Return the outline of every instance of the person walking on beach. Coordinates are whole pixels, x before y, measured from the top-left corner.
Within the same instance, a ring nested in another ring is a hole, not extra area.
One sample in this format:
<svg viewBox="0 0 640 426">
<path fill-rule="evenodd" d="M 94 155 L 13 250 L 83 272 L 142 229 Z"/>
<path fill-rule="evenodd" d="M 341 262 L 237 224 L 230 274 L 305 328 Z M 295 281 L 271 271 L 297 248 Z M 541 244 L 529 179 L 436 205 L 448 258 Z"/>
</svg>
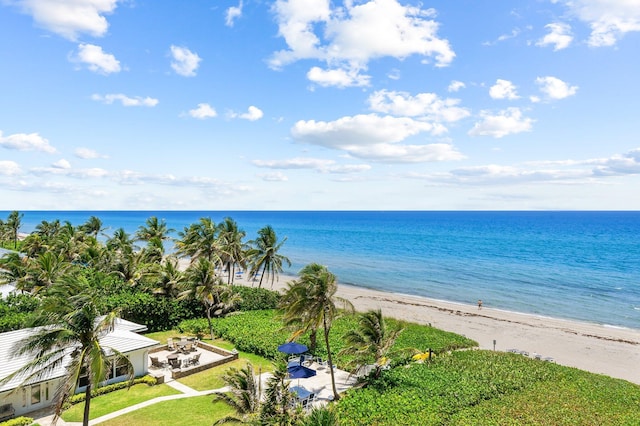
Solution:
<svg viewBox="0 0 640 426">
<path fill-rule="evenodd" d="M 478 308 L 479 310 L 482 309 L 482 304 L 483 304 L 482 300 L 479 299 L 477 303 L 478 304 Z"/>
</svg>

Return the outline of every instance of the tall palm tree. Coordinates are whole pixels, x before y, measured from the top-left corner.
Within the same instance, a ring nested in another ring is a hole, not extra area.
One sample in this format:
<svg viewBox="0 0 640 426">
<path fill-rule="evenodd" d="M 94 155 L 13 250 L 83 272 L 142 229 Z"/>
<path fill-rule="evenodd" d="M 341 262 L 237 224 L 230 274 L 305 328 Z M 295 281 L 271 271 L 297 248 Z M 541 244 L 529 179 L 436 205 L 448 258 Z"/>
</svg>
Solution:
<svg viewBox="0 0 640 426">
<path fill-rule="evenodd" d="M 214 264 L 205 258 L 200 258 L 196 263 L 191 265 L 186 269 L 182 286 L 185 290 L 180 293 L 178 298 L 183 299 L 191 297 L 195 297 L 203 304 L 208 322 L 211 339 L 215 339 L 212 322 L 212 317 L 222 315 L 231 310 L 239 298 L 233 291 L 233 288 L 224 284 L 222 280 L 216 273 Z"/>
<path fill-rule="evenodd" d="M 156 246 L 159 244 L 162 248 L 162 254 L 164 251 L 163 242 L 170 239 L 169 233 L 175 232 L 172 228 L 168 228 L 164 219 L 158 219 L 155 215 L 146 220 L 145 225 L 140 225 L 135 234 L 135 239 L 146 242 Z"/>
<path fill-rule="evenodd" d="M 40 309 L 37 313 L 34 325 L 39 325 L 31 335 L 15 343 L 11 352 L 16 356 L 31 355 L 31 361 L 3 380 L 10 380 L 16 377 L 24 378 L 22 386 L 45 375 L 61 366 L 65 366 L 65 373 L 61 384 L 54 397 L 57 419 L 61 412 L 63 404 L 74 394 L 79 385 L 81 377 L 86 377 L 87 382 L 83 421 L 83 425 L 89 425 L 89 418 L 92 389 L 107 378 L 112 362 L 125 366 L 130 385 L 133 379 L 134 369 L 127 357 L 112 348 L 101 346 L 100 339 L 113 329 L 118 312 L 113 311 L 104 316 L 100 315 L 97 307 L 99 303 L 95 293 L 84 278 L 71 277 L 63 280 L 48 289 Z"/>
<path fill-rule="evenodd" d="M 90 216 L 85 223 L 80 226 L 80 230 L 93 237 L 96 239 L 105 231 L 102 220 L 95 216 Z"/>
<path fill-rule="evenodd" d="M 248 251 L 247 255 L 251 264 L 250 276 L 255 277 L 261 271 L 259 286 L 260 288 L 266 275 L 271 278 L 271 286 L 273 287 L 274 280 L 277 278 L 279 273 L 283 271 L 283 262 L 291 266 L 290 260 L 286 257 L 278 253 L 287 239 L 286 237 L 278 243 L 276 234 L 273 228 L 269 224 L 258 231 L 258 238 L 249 242 L 253 247 Z"/>
<path fill-rule="evenodd" d="M 230 422 L 242 422 L 248 420 L 257 413 L 260 407 L 260 397 L 259 378 L 256 377 L 253 367 L 251 363 L 247 363 L 244 368 L 238 369 L 233 367 L 228 369 L 223 375 L 222 378 L 229 391 L 215 394 L 213 402 L 223 401 L 243 417 L 227 416 L 214 423 L 219 424 Z"/>
<path fill-rule="evenodd" d="M 33 288 L 33 279 L 31 275 L 31 270 L 29 266 L 29 258 L 16 252 L 12 252 L 0 257 L 0 285 L 13 283 L 16 289 L 22 292 L 30 292 Z"/>
<path fill-rule="evenodd" d="M 9 215 L 4 225 L 7 230 L 9 238 L 14 242 L 14 248 L 17 248 L 17 243 L 19 234 L 19 230 L 21 226 L 24 214 L 20 213 L 17 211 L 12 211 Z"/>
<path fill-rule="evenodd" d="M 353 311 L 353 306 L 349 301 L 336 296 L 337 284 L 335 275 L 329 271 L 327 267 L 316 263 L 307 265 L 300 271 L 298 280 L 289 285 L 284 297 L 289 302 L 285 307 L 284 318 L 300 318 L 301 328 L 295 335 L 322 327 L 324 332 L 324 339 L 327 351 L 327 356 L 335 401 L 340 398 L 336 388 L 329 337 L 330 328 L 339 311 L 336 302 L 340 303 L 348 310 Z"/>
<path fill-rule="evenodd" d="M 175 241 L 178 256 L 189 256 L 191 264 L 197 262 L 199 258 L 204 258 L 216 264 L 220 262 L 220 251 L 218 237 L 218 229 L 215 223 L 209 218 L 202 217 L 198 222 L 191 225 L 178 234 L 180 238 Z"/>
<path fill-rule="evenodd" d="M 168 256 L 160 265 L 156 267 L 153 273 L 156 280 L 156 285 L 152 293 L 161 295 L 168 298 L 177 298 L 180 291 L 180 287 L 184 279 L 184 273 L 180 270 L 178 259 L 173 256 Z"/>
<path fill-rule="evenodd" d="M 358 322 L 358 328 L 353 330 L 349 330 L 343 337 L 347 345 L 341 352 L 342 354 L 353 355 L 350 365 L 356 369 L 363 365 L 366 365 L 372 362 L 375 366 L 373 373 L 373 377 L 378 378 L 384 366 L 388 363 L 390 354 L 393 346 L 399 334 L 403 331 L 403 327 L 399 323 L 394 327 L 389 327 L 386 323 L 380 309 L 376 310 L 370 310 L 359 315 Z"/>
<path fill-rule="evenodd" d="M 228 284 L 233 283 L 235 275 L 235 266 L 246 267 L 245 256 L 245 245 L 242 241 L 246 235 L 245 231 L 239 229 L 237 224 L 231 217 L 226 217 L 218 226 L 219 233 L 218 238 L 220 245 L 221 259 L 228 274 Z"/>
</svg>

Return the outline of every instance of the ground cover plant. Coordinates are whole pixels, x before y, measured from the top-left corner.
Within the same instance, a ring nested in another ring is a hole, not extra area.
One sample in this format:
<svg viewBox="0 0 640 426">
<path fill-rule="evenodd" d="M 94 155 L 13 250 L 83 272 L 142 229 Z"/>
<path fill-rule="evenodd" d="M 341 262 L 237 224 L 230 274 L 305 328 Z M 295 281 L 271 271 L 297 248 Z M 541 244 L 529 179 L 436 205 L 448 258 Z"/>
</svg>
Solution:
<svg viewBox="0 0 640 426">
<path fill-rule="evenodd" d="M 539 424 L 583 425 L 588 424 L 633 425 L 640 417 L 640 387 L 625 381 L 597 375 L 576 369 L 530 359 L 518 355 L 475 350 L 471 351 L 458 351 L 436 357 L 433 361 L 420 364 L 414 363 L 385 372 L 382 377 L 365 388 L 350 391 L 335 405 L 342 425 L 453 424 L 457 425 L 476 424 L 490 425 Z"/>
<path fill-rule="evenodd" d="M 165 384 L 160 385 L 150 386 L 143 384 L 138 384 L 131 387 L 112 392 L 92 398 L 90 418 L 93 419 L 126 407 L 128 407 L 157 397 L 181 393 Z M 67 422 L 82 422 L 84 404 L 75 404 L 62 413 L 62 419 Z"/>
</svg>

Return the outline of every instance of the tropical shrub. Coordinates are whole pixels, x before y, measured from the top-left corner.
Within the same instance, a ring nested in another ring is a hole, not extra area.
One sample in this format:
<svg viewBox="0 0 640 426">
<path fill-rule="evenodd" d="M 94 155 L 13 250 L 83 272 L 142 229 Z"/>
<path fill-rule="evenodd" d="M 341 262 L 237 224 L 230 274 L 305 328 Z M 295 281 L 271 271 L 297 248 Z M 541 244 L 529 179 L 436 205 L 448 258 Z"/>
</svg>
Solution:
<svg viewBox="0 0 640 426">
<path fill-rule="evenodd" d="M 276 291 L 263 288 L 234 285 L 233 288 L 235 293 L 239 294 L 242 299 L 237 305 L 237 310 L 241 311 L 264 310 L 273 309 L 277 308 L 280 297 L 280 293 Z"/>
</svg>

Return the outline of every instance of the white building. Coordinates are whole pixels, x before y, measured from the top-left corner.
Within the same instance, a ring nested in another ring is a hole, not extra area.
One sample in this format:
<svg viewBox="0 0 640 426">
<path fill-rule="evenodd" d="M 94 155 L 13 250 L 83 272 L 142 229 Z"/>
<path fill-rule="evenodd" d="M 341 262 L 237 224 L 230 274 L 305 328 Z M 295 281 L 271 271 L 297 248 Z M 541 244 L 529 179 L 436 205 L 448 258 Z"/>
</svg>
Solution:
<svg viewBox="0 0 640 426">
<path fill-rule="evenodd" d="M 65 373 L 65 366 L 63 365 L 49 373 L 46 377 L 42 377 L 29 383 L 21 389 L 17 389 L 24 379 L 16 378 L 0 385 L 0 422 L 3 416 L 3 411 L 18 416 L 52 405 L 55 393 Z M 148 371 L 148 353 L 150 349 L 160 343 L 137 333 L 145 331 L 146 327 L 119 318 L 115 324 L 114 330 L 100 339 L 101 346 L 107 350 L 113 349 L 127 356 L 134 368 L 136 377 L 145 375 Z M 15 343 L 29 336 L 35 329 L 21 329 L 0 334 L 0 380 L 8 376 L 19 369 L 30 361 L 30 356 L 12 357 L 11 350 Z M 114 363 L 109 378 L 104 384 L 109 384 L 125 380 L 125 369 Z M 84 387 L 81 377 L 78 391 L 82 391 Z"/>
</svg>

